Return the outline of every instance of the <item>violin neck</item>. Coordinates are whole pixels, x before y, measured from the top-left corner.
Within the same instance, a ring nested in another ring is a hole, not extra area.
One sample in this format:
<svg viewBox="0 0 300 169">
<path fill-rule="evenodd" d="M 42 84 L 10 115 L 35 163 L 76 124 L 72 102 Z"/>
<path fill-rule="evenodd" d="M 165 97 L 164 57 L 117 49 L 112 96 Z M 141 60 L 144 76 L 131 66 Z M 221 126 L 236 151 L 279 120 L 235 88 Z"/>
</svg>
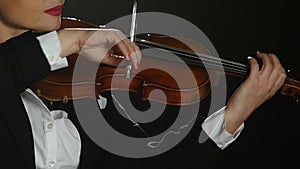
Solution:
<svg viewBox="0 0 300 169">
<path fill-rule="evenodd" d="M 209 62 L 204 65 L 212 65 L 210 66 L 214 69 L 212 70 L 223 70 L 227 75 L 236 76 L 244 78 L 246 78 L 250 72 L 250 66 L 248 65 L 243 64 L 231 61 L 226 60 L 224 59 L 220 59 L 218 64 L 216 61 L 203 61 L 205 62 Z M 300 82 L 292 78 L 288 77 L 281 88 L 280 93 L 283 95 L 293 97 L 296 101 L 296 102 L 300 103 Z M 214 63 L 216 64 L 211 64 Z"/>
<path fill-rule="evenodd" d="M 216 70 L 224 71 L 226 75 L 228 75 L 238 77 L 246 78 L 250 72 L 250 68 L 249 65 L 245 65 L 240 63 L 235 62 L 222 59 L 221 58 L 218 62 L 214 59 L 210 61 L 203 61 L 202 66 L 204 66 L 209 69 L 212 68 L 213 71 Z M 296 102 L 300 103 L 300 82 L 296 80 L 289 77 L 285 80 L 285 82 L 281 88 L 280 92 L 282 95 L 289 96 L 295 99 L 297 101 Z M 189 63 L 192 64 L 193 66 L 193 63 Z"/>
</svg>

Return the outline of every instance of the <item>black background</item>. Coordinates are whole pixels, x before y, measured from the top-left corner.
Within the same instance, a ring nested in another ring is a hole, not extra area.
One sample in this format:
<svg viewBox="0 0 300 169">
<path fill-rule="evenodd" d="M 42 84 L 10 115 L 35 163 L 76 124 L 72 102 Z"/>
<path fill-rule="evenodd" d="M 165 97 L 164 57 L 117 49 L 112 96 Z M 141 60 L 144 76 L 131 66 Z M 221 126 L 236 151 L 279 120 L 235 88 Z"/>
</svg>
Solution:
<svg viewBox="0 0 300 169">
<path fill-rule="evenodd" d="M 139 4 L 139 12 L 163 12 L 175 15 L 183 18 L 196 25 L 205 33 L 212 42 L 221 57 L 246 62 L 247 55 L 254 55 L 258 50 L 262 51 L 275 53 L 280 59 L 287 70 L 290 69 L 293 77 L 299 80 L 300 74 L 300 69 L 298 59 L 299 29 L 298 25 L 300 13 L 295 1 L 289 0 L 229 0 L 225 1 L 217 0 L 174 0 L 170 1 L 156 0 L 141 0 Z M 220 166 L 238 168 L 256 167 L 273 168 L 287 168 L 293 165 L 298 166 L 299 151 L 297 138 L 299 133 L 298 118 L 299 120 L 299 105 L 291 98 L 283 96 L 278 94 L 263 105 L 246 122 L 246 127 L 238 139 L 229 147 L 221 153 L 223 157 L 215 160 Z M 131 14 L 132 1 L 126 0 L 67 0 L 64 9 L 63 16 L 75 17 L 91 23 L 103 25 L 113 20 L 126 15 Z M 237 84 L 234 80 L 228 82 L 233 84 L 229 91 L 233 91 Z M 164 166 L 160 166 L 157 163 L 157 168 L 167 168 Z M 109 155 L 105 157 L 115 159 Z M 169 161 L 170 164 L 175 161 Z"/>
</svg>

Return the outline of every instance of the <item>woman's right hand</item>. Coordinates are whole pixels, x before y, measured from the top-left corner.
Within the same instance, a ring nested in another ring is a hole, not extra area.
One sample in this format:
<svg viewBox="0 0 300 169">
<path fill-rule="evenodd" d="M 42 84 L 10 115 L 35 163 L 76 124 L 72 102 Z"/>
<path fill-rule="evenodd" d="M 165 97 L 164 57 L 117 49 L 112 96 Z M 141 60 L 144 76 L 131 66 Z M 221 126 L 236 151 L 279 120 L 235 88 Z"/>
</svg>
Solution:
<svg viewBox="0 0 300 169">
<path fill-rule="evenodd" d="M 88 59 L 92 61 L 104 63 L 114 65 L 115 55 L 120 56 L 126 59 L 131 61 L 134 69 L 138 69 L 141 59 L 141 55 L 139 47 L 134 43 L 129 40 L 122 32 L 116 29 L 111 29 L 77 28 L 67 28 L 59 31 L 58 35 L 60 39 L 62 47 L 61 57 L 65 57 L 74 53 L 79 53 L 84 56 Z"/>
</svg>

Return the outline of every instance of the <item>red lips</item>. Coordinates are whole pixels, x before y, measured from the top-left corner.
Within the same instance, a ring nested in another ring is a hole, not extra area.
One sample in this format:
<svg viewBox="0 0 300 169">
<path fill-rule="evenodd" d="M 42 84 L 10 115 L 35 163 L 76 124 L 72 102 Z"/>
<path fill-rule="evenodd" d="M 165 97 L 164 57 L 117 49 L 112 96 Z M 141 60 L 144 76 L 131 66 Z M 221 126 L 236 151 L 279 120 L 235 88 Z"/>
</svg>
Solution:
<svg viewBox="0 0 300 169">
<path fill-rule="evenodd" d="M 56 6 L 56 7 L 45 10 L 45 14 L 46 13 L 53 16 L 60 16 L 62 12 L 62 7 L 63 6 L 60 5 Z"/>
</svg>

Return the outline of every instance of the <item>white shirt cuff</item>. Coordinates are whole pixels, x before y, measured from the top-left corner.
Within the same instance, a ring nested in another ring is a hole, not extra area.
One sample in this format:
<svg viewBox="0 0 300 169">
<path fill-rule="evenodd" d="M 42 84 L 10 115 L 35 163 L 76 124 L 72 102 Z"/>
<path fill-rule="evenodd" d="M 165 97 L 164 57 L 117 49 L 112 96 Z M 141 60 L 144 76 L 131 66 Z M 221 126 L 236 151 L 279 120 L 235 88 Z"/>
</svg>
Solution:
<svg viewBox="0 0 300 169">
<path fill-rule="evenodd" d="M 242 123 L 240 127 L 233 133 L 235 134 L 231 134 L 227 132 L 225 124 L 225 118 L 224 111 L 226 107 L 223 107 L 223 108 L 219 110 L 205 119 L 205 120 L 202 124 L 202 128 L 206 133 L 217 145 L 219 147 L 222 149 L 224 149 L 232 143 L 239 135 L 243 129 L 244 127 L 244 123 Z"/>
<path fill-rule="evenodd" d="M 68 62 L 66 58 L 61 58 L 60 55 L 62 49 L 61 48 L 61 44 L 58 36 L 56 31 L 52 31 L 52 32 L 39 36 L 36 38 L 38 39 L 42 49 L 50 65 L 51 71 L 66 67 L 68 66 Z"/>
</svg>

